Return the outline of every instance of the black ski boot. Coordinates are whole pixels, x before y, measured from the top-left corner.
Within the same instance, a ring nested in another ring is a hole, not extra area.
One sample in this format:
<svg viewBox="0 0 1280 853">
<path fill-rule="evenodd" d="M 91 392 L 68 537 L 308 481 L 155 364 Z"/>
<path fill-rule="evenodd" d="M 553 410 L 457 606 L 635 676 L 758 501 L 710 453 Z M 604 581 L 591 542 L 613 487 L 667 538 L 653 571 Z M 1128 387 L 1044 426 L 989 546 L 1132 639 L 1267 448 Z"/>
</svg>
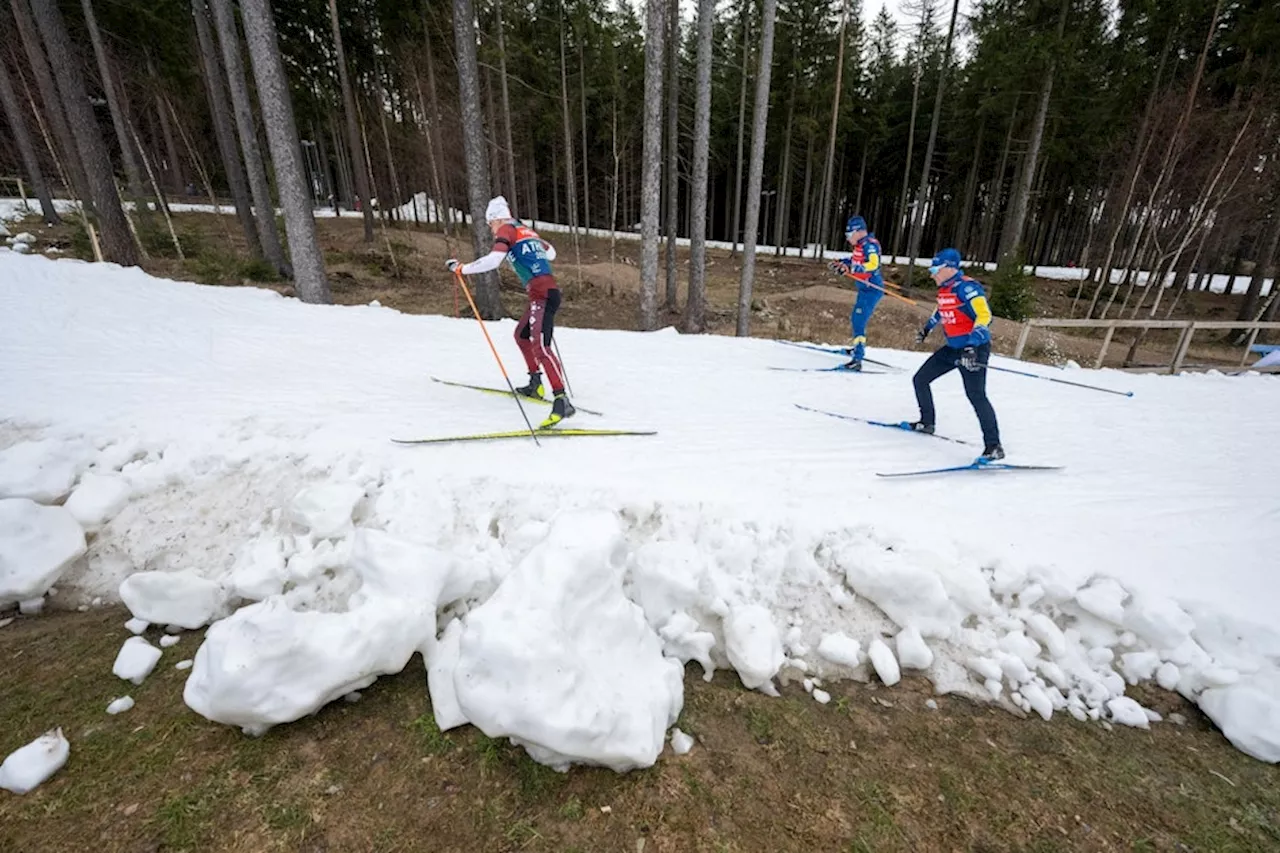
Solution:
<svg viewBox="0 0 1280 853">
<path fill-rule="evenodd" d="M 840 368 L 843 370 L 855 372 L 862 372 L 862 359 L 858 358 L 853 358 L 847 363 Z"/>
<path fill-rule="evenodd" d="M 530 382 L 525 386 L 519 387 L 515 389 L 516 393 L 526 397 L 537 399 L 544 399 L 542 380 L 542 374 L 538 372 L 529 373 Z"/>
<path fill-rule="evenodd" d="M 986 446 L 980 458 L 982 461 L 991 462 L 1000 460 L 1005 458 L 1005 452 L 1000 444 L 995 444 Z"/>
<path fill-rule="evenodd" d="M 539 425 L 539 429 L 547 429 L 574 415 L 576 411 L 565 393 L 562 391 L 555 394 L 551 414 Z"/>
<path fill-rule="evenodd" d="M 935 425 L 926 423 L 922 421 L 917 421 L 915 422 L 910 422 L 909 426 L 912 431 L 933 435 L 935 431 Z"/>
</svg>

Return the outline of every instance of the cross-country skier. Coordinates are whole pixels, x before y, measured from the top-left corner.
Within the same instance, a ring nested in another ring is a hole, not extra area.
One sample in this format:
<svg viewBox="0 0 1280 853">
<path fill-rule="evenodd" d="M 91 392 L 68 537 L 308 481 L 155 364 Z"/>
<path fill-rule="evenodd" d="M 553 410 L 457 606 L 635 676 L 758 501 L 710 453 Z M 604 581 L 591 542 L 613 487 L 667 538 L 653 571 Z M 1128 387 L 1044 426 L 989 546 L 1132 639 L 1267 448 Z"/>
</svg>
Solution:
<svg viewBox="0 0 1280 853">
<path fill-rule="evenodd" d="M 490 254 L 462 266 L 457 259 L 448 259 L 447 266 L 451 272 L 456 270 L 467 276 L 496 270 L 505 258 L 511 263 L 527 293 L 527 307 L 515 331 L 515 340 L 525 360 L 530 383 L 517 389 L 518 394 L 543 400 L 542 370 L 546 372 L 554 397 L 551 415 L 540 426 L 548 428 L 576 413 L 564 390 L 563 368 L 552 350 L 555 316 L 561 303 L 561 294 L 550 263 L 557 257 L 553 246 L 512 216 L 508 203 L 502 195 L 489 201 L 485 216 L 495 239 Z"/>
<path fill-rule="evenodd" d="M 864 217 L 855 215 L 848 219 L 845 230 L 845 236 L 853 251 L 849 257 L 832 262 L 829 267 L 843 275 L 849 275 L 857 281 L 858 296 L 850 317 L 853 341 L 853 346 L 850 352 L 851 360 L 843 368 L 860 372 L 865 351 L 867 325 L 884 292 L 880 253 L 881 247 L 876 237 L 869 233 Z"/>
<path fill-rule="evenodd" d="M 966 394 L 981 424 L 984 442 L 983 459 L 989 461 L 1002 459 L 1005 455 L 1000 440 L 996 414 L 986 394 L 986 377 L 991 348 L 990 324 L 992 316 L 983 287 L 979 282 L 963 274 L 960 269 L 961 255 L 955 248 L 945 248 L 932 259 L 929 271 L 938 286 L 936 311 L 916 336 L 917 343 L 923 343 L 934 327 L 941 323 L 946 337 L 946 344 L 929 357 L 912 378 L 920 411 L 920 420 L 910 424 L 913 430 L 933 434 L 935 427 L 935 411 L 930 385 L 935 379 L 959 367 Z"/>
</svg>

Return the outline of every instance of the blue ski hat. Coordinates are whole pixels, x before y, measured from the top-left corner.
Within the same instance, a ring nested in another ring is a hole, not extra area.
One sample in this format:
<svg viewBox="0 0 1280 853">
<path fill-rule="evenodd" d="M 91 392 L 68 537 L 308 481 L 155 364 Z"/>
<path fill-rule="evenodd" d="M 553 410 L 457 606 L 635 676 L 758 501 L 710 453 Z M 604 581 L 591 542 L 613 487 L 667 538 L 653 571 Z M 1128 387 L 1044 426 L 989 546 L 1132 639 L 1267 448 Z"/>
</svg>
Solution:
<svg viewBox="0 0 1280 853">
<path fill-rule="evenodd" d="M 855 214 L 849 218 L 846 224 L 845 231 L 846 236 L 860 230 L 865 231 L 869 230 L 864 218 Z"/>
<path fill-rule="evenodd" d="M 939 251 L 933 258 L 930 265 L 930 273 L 935 274 L 940 269 L 947 267 L 958 269 L 960 268 L 962 258 L 958 250 L 951 248 L 946 248 Z"/>
</svg>

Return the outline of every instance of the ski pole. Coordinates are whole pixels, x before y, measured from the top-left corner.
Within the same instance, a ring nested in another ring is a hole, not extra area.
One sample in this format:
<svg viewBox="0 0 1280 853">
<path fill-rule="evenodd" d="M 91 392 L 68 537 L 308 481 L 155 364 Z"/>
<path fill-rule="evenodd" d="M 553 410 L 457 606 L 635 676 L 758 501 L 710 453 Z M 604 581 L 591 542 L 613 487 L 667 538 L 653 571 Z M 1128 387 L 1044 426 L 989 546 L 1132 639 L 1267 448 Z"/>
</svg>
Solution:
<svg viewBox="0 0 1280 853">
<path fill-rule="evenodd" d="M 1135 396 L 1133 391 L 1120 391 L 1077 382 L 1039 375 L 1033 373 L 1005 368 L 988 364 L 986 365 L 978 365 L 979 368 L 1013 374 L 1057 383 L 1129 397 Z M 957 366 L 964 368 L 957 361 Z"/>
<path fill-rule="evenodd" d="M 566 387 L 571 397 L 576 396 L 572 390 L 571 383 L 568 376 L 564 360 L 561 354 L 558 346 L 558 342 L 553 335 L 552 344 L 557 359 L 565 382 Z"/>
<path fill-rule="evenodd" d="M 462 290 L 481 328 L 492 354 L 497 362 L 503 376 L 536 445 L 540 446 L 536 433 L 528 417 L 501 360 L 498 354 L 467 285 L 459 268 L 455 273 L 456 283 Z"/>
<path fill-rule="evenodd" d="M 912 305 L 919 304 L 914 300 L 875 284 L 872 282 L 862 282 L 850 273 L 843 273 L 844 277 L 858 281 L 882 292 L 882 294 L 895 298 Z"/>
</svg>

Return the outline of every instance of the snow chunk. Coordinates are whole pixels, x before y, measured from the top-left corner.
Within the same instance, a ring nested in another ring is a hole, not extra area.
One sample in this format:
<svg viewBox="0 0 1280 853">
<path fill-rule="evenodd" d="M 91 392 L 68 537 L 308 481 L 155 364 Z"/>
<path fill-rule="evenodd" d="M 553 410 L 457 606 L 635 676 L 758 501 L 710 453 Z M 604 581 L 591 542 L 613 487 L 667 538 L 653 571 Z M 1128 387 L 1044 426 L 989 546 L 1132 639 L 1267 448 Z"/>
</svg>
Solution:
<svg viewBox="0 0 1280 853">
<path fill-rule="evenodd" d="M 678 728 L 673 728 L 672 733 L 671 741 L 673 752 L 677 755 L 683 755 L 688 753 L 693 747 L 695 742 L 693 737 L 685 733 Z"/>
<path fill-rule="evenodd" d="M 1042 645 L 1052 658 L 1057 659 L 1064 657 L 1067 652 L 1068 644 L 1062 631 L 1053 621 L 1050 617 L 1042 613 L 1036 613 L 1027 620 L 1027 632 Z"/>
<path fill-rule="evenodd" d="M 818 655 L 831 662 L 851 668 L 855 668 L 859 665 L 861 658 L 860 645 L 858 641 L 849 637 L 841 631 L 823 636 L 818 646 Z"/>
<path fill-rule="evenodd" d="M 159 638 L 159 643 L 162 648 L 168 648 L 177 644 L 180 640 L 179 636 L 171 634 L 165 634 Z"/>
<path fill-rule="evenodd" d="M 919 628 L 923 634 L 933 637 L 946 637 L 959 624 L 959 616 L 947 593 L 942 581 L 936 573 L 920 568 L 900 559 L 889 562 L 882 554 L 868 555 L 863 548 L 856 553 L 839 554 L 839 563 L 844 570 L 846 582 L 857 594 L 871 601 L 899 626 Z"/>
<path fill-rule="evenodd" d="M 79 451 L 80 445 L 50 439 L 46 440 L 22 442 L 0 452 L 0 498 L 26 498 L 40 503 L 51 504 L 60 500 L 70 492 L 80 471 L 85 463 Z"/>
<path fill-rule="evenodd" d="M 704 680 L 710 682 L 716 669 L 709 653 L 715 644 L 715 637 L 712 633 L 700 630 L 697 622 L 685 612 L 679 610 L 657 631 L 664 642 L 664 654 L 677 659 L 683 664 L 695 659 L 704 671 Z"/>
<path fill-rule="evenodd" d="M 832 698 L 829 693 L 819 688 L 814 688 L 812 691 L 813 698 L 821 704 L 828 704 Z"/>
<path fill-rule="evenodd" d="M 876 637 L 871 642 L 868 649 L 868 655 L 877 674 L 886 686 L 892 686 L 898 683 L 901 677 L 899 666 L 893 653 L 880 637 Z"/>
<path fill-rule="evenodd" d="M 286 575 L 286 565 L 283 542 L 279 536 L 265 536 L 247 543 L 241 548 L 231 574 L 231 590 L 237 597 L 253 601 L 261 601 L 282 591 Z"/>
<path fill-rule="evenodd" d="M 121 598 L 134 616 L 154 623 L 180 626 L 187 629 L 201 628 L 222 614 L 226 605 L 226 593 L 221 585 L 202 577 L 189 569 L 175 572 L 150 571 L 133 574 L 122 582 L 119 590 Z"/>
<path fill-rule="evenodd" d="M 209 720 L 239 726 L 250 734 L 259 734 L 276 724 L 296 720 L 353 691 L 369 686 L 378 675 L 400 672 L 415 651 L 425 649 L 429 658 L 434 641 L 437 599 L 448 574 L 447 561 L 436 551 L 406 543 L 380 531 L 362 529 L 356 533 L 349 563 L 363 583 L 351 596 L 348 612 L 293 612 L 281 596 L 248 606 L 211 626 L 195 658 L 195 665 L 183 691 L 186 704 Z"/>
<path fill-rule="evenodd" d="M 125 627 L 134 635 L 140 635 L 144 633 L 150 625 L 148 621 L 137 618 L 132 618 L 125 623 Z"/>
<path fill-rule="evenodd" d="M 902 668 L 924 670 L 929 668 L 933 662 L 935 656 L 924 640 L 919 630 L 913 626 L 900 631 L 896 638 L 896 642 L 898 658 Z"/>
<path fill-rule="evenodd" d="M 1149 728 L 1149 721 L 1145 709 L 1136 701 L 1126 696 L 1120 696 L 1107 701 L 1106 706 L 1113 721 L 1119 724 L 1144 729 Z"/>
<path fill-rule="evenodd" d="M 127 711 L 134 707 L 134 701 L 129 695 L 112 700 L 106 708 L 106 712 L 111 715 L 116 715 Z"/>
<path fill-rule="evenodd" d="M 737 671 L 744 686 L 768 693 L 773 691 L 772 679 L 781 667 L 785 658 L 780 636 L 769 611 L 764 606 L 752 604 L 733 607 L 724 624 L 724 629 L 727 654 L 730 662 Z"/>
<path fill-rule="evenodd" d="M 1075 600 L 1085 611 L 1105 621 L 1118 626 L 1124 624 L 1124 610 L 1123 603 L 1128 594 L 1124 588 L 1115 580 L 1105 579 L 1096 582 L 1076 593 Z"/>
<path fill-rule="evenodd" d="M 194 661 L 189 659 L 177 663 L 174 668 L 181 671 L 190 669 L 193 667 Z"/>
<path fill-rule="evenodd" d="M 459 705 L 454 684 L 454 676 L 460 658 L 460 641 L 463 630 L 463 622 L 455 618 L 449 622 L 435 646 L 427 663 L 428 673 L 428 686 L 435 721 L 441 732 L 466 724 L 467 719 Z"/>
<path fill-rule="evenodd" d="M 356 506 L 364 496 L 364 489 L 352 483 L 326 483 L 305 488 L 295 496 L 288 509 L 289 519 L 309 533 L 313 539 L 337 539 L 348 535 L 353 529 L 352 519 Z"/>
<path fill-rule="evenodd" d="M 113 665 L 113 673 L 123 679 L 131 681 L 139 686 L 151 672 L 161 657 L 161 650 L 153 646 L 143 638 L 135 636 L 130 638 L 123 644 Z"/>
<path fill-rule="evenodd" d="M 1207 689 L 1198 697 L 1199 706 L 1214 722 L 1233 745 L 1250 756 L 1269 763 L 1280 763 L 1280 672 L 1272 669 L 1232 685 Z"/>
<path fill-rule="evenodd" d="M 19 794 L 26 794 L 46 780 L 63 767 L 69 755 L 69 744 L 63 735 L 60 727 L 44 734 L 35 740 L 11 753 L 0 766 L 0 788 Z"/>
<path fill-rule="evenodd" d="M 1172 599 L 1149 596 L 1136 596 L 1125 612 L 1124 625 L 1153 647 L 1160 649 L 1175 649 L 1190 639 L 1195 626 L 1194 620 Z"/>
<path fill-rule="evenodd" d="M 988 657 L 976 657 L 970 659 L 967 663 L 969 668 L 983 679 L 988 681 L 991 680 L 999 681 L 1002 677 L 1003 671 L 999 663 Z"/>
<path fill-rule="evenodd" d="M 1048 694 L 1035 682 L 1029 682 L 1020 687 L 1023 697 L 1032 709 L 1046 721 L 1051 718 L 1053 711 L 1053 703 Z"/>
<path fill-rule="evenodd" d="M 61 507 L 46 507 L 24 498 L 0 499 L 0 607 L 40 598 L 50 589 L 65 570 L 87 550 L 83 530 L 68 511 Z"/>
<path fill-rule="evenodd" d="M 1121 655 L 1121 670 L 1126 680 L 1131 684 L 1137 684 L 1151 679 L 1161 665 L 1160 658 L 1155 652 L 1132 652 Z"/>
<path fill-rule="evenodd" d="M 662 653 L 662 641 L 645 620 L 643 610 L 624 595 L 625 544 L 618 518 L 606 511 L 583 511 L 558 515 L 547 536 L 507 575 L 493 595 L 465 617 L 454 684 L 462 714 L 490 737 L 508 737 L 525 748 L 533 759 L 561 770 L 576 762 L 601 765 L 619 772 L 652 765 L 663 749 L 666 731 L 676 719 L 683 704 L 682 666 Z M 766 621 L 759 625 L 750 610 L 727 629 L 731 659 L 746 639 L 747 656 L 753 659 L 761 647 L 774 663 L 765 680 L 782 664 L 781 643 L 765 608 L 757 608 Z"/>
<path fill-rule="evenodd" d="M 1181 675 L 1179 668 L 1174 663 L 1166 662 L 1161 664 L 1156 672 L 1155 677 L 1158 685 L 1165 690 L 1173 691 L 1177 688 Z"/>
<path fill-rule="evenodd" d="M 131 488 L 128 482 L 120 477 L 86 473 L 65 504 L 65 508 L 87 529 L 95 529 L 100 527 L 120 512 L 127 503 L 131 494 Z"/>
</svg>

